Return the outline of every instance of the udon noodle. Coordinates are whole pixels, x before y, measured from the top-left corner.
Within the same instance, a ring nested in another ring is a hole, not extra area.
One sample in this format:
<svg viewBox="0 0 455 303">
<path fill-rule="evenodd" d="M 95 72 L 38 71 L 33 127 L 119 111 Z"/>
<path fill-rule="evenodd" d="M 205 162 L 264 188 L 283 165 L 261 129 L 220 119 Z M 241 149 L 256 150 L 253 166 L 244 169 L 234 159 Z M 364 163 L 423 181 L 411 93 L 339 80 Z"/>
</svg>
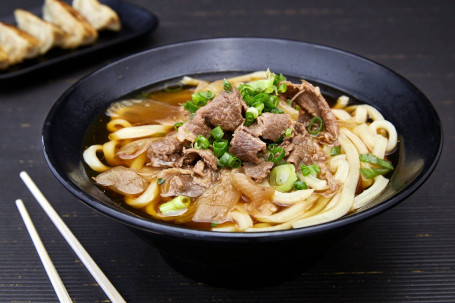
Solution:
<svg viewBox="0 0 455 303">
<path fill-rule="evenodd" d="M 140 211 L 144 216 L 167 222 L 216 231 L 231 231 L 254 232 L 306 227 L 335 220 L 367 204 L 379 196 L 390 182 L 386 176 L 394 169 L 386 157 L 396 149 L 397 133 L 394 126 L 373 107 L 365 104 L 352 105 L 348 97 L 341 95 L 330 109 L 318 88 L 302 80 L 302 84 L 294 84 L 268 70 L 212 82 L 186 77 L 177 84 L 157 92 L 148 93 L 140 98 L 114 102 L 107 111 L 110 120 L 107 124 L 108 138 L 106 142 L 88 146 L 83 153 L 84 162 L 97 174 L 94 179 L 100 186 L 121 195 L 125 204 Z"/>
</svg>

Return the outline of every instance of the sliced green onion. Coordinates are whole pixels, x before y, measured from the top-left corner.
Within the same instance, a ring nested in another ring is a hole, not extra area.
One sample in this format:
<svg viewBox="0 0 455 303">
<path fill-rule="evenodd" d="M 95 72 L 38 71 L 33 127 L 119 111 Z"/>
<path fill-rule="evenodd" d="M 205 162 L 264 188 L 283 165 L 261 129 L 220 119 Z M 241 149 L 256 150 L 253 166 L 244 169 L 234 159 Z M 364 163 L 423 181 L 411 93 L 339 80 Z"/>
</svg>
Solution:
<svg viewBox="0 0 455 303">
<path fill-rule="evenodd" d="M 171 215 L 175 212 L 186 208 L 190 205 L 191 200 L 190 198 L 186 196 L 180 195 L 172 200 L 165 203 L 161 204 L 159 208 L 160 212 L 164 215 Z"/>
<path fill-rule="evenodd" d="M 320 169 L 318 165 L 317 164 L 313 164 L 309 166 L 305 165 L 302 165 L 301 167 L 301 171 L 303 176 L 307 176 L 311 174 L 312 176 L 317 177 L 318 173 L 320 173 Z"/>
<path fill-rule="evenodd" d="M 296 174 L 294 165 L 290 164 L 285 164 L 276 167 L 272 169 L 269 179 L 270 185 L 274 187 L 277 190 L 283 192 L 288 192 L 292 189 L 294 184 L 298 179 Z"/>
<path fill-rule="evenodd" d="M 213 228 L 217 226 L 217 221 L 212 221 L 211 226 L 212 228 L 213 226 Z"/>
<path fill-rule="evenodd" d="M 194 113 L 199 109 L 199 105 L 198 107 L 193 101 L 188 101 L 183 104 L 185 109 L 189 111 L 190 113 Z"/>
<path fill-rule="evenodd" d="M 365 154 L 360 154 L 359 159 L 360 157 L 360 161 L 369 163 L 373 164 L 377 164 L 384 168 L 391 170 L 393 170 L 393 167 L 391 163 L 382 159 L 379 158 L 369 153 Z"/>
<path fill-rule="evenodd" d="M 212 130 L 211 133 L 213 137 L 217 140 L 221 139 L 224 135 L 224 133 L 220 126 L 218 126 Z"/>
<path fill-rule="evenodd" d="M 220 167 L 237 168 L 241 166 L 241 160 L 227 152 L 225 152 L 221 157 L 218 162 L 218 166 Z"/>
<path fill-rule="evenodd" d="M 253 105 L 255 109 L 256 108 L 258 111 L 258 116 L 261 115 L 262 112 L 264 108 L 264 104 L 262 103 L 257 103 L 259 104 L 255 104 Z"/>
<path fill-rule="evenodd" d="M 198 135 L 196 138 L 194 145 L 194 148 L 199 149 L 208 149 L 210 147 L 210 143 L 208 139 L 202 135 Z"/>
<path fill-rule="evenodd" d="M 300 106 L 298 105 L 297 104 L 295 108 L 298 112 L 300 110 Z"/>
<path fill-rule="evenodd" d="M 278 88 L 277 86 L 278 93 L 285 93 L 287 90 L 287 85 L 284 83 L 280 83 L 282 84 L 279 84 Z"/>
<path fill-rule="evenodd" d="M 165 179 L 163 178 L 158 178 L 157 181 L 157 182 L 160 186 L 163 182 L 164 184 Z"/>
<path fill-rule="evenodd" d="M 323 119 L 317 116 L 311 119 L 309 124 L 307 128 L 308 132 L 312 135 L 317 136 L 322 131 L 323 125 Z M 318 128 L 314 130 L 313 129 L 315 124 L 318 125 Z"/>
<path fill-rule="evenodd" d="M 341 147 L 340 145 L 332 148 L 331 149 L 330 154 L 331 156 L 335 156 L 341 154 Z"/>
<path fill-rule="evenodd" d="M 290 99 L 286 99 L 288 100 L 286 101 L 289 106 L 291 105 L 291 100 Z"/>
<path fill-rule="evenodd" d="M 175 131 L 177 131 L 179 127 L 183 125 L 185 122 L 177 122 L 179 123 L 175 123 L 174 126 Z"/>
<path fill-rule="evenodd" d="M 275 107 L 277 108 L 273 108 L 269 111 L 272 113 L 278 114 L 282 114 L 284 113 L 283 110 L 279 109 L 281 108 Z"/>
<path fill-rule="evenodd" d="M 308 189 L 308 187 L 306 183 L 306 182 L 299 180 L 298 180 L 294 182 L 293 187 L 294 190 L 299 190 Z"/>
<path fill-rule="evenodd" d="M 214 155 L 217 157 L 221 157 L 224 153 L 228 151 L 229 147 L 229 145 L 228 140 L 224 139 L 221 139 L 216 141 L 212 143 Z"/>
<path fill-rule="evenodd" d="M 210 99 L 211 101 L 214 97 L 214 96 L 211 91 L 206 91 L 208 92 L 201 92 L 193 94 L 192 95 L 192 100 L 194 103 L 195 104 L 199 106 L 205 106 Z"/>
<path fill-rule="evenodd" d="M 254 107 L 249 107 L 246 112 L 245 117 L 245 125 L 248 126 L 252 124 L 257 117 L 259 113 L 258 109 Z"/>
<path fill-rule="evenodd" d="M 223 88 L 227 93 L 231 93 L 233 89 L 232 84 L 226 79 L 224 79 L 223 84 Z"/>
<path fill-rule="evenodd" d="M 276 147 L 271 150 L 270 149 L 270 153 L 267 160 L 277 164 L 283 159 L 285 155 L 285 151 L 284 148 L 280 147 Z"/>
<path fill-rule="evenodd" d="M 164 90 L 167 92 L 177 92 L 181 90 L 182 90 L 183 86 L 182 83 L 166 83 L 164 86 Z"/>
<path fill-rule="evenodd" d="M 293 129 L 289 128 L 285 130 L 285 137 L 289 138 L 292 134 L 292 130 Z"/>
<path fill-rule="evenodd" d="M 380 175 L 386 174 L 392 170 L 385 168 L 360 168 L 360 173 L 367 179 L 372 179 Z"/>
<path fill-rule="evenodd" d="M 279 99 L 276 95 L 270 95 L 269 97 L 265 99 L 263 103 L 264 103 L 266 107 L 271 108 L 276 108 L 279 103 L 280 100 Z"/>
</svg>

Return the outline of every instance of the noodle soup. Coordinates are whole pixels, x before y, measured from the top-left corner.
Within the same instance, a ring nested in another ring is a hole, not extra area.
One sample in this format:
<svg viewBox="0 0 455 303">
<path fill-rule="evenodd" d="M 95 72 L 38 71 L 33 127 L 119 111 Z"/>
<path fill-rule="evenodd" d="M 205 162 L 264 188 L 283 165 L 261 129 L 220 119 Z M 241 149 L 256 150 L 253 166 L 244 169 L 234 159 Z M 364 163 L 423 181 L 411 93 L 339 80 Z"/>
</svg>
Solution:
<svg viewBox="0 0 455 303">
<path fill-rule="evenodd" d="M 106 193 L 146 217 L 191 227 L 216 231 L 251 232 L 297 228 L 324 223 L 341 217 L 365 205 L 376 198 L 387 186 L 389 181 L 386 177 L 394 168 L 386 157 L 396 149 L 397 137 L 395 127 L 374 108 L 364 104 L 353 104 L 349 98 L 341 95 L 336 97 L 330 106 L 318 88 L 303 80 L 299 83 L 288 82 L 283 76 L 266 71 L 211 82 L 188 77 L 161 90 L 114 102 L 108 109 L 105 116 L 89 130 L 83 157 L 89 168 L 88 173 L 98 185 L 106 189 Z"/>
</svg>

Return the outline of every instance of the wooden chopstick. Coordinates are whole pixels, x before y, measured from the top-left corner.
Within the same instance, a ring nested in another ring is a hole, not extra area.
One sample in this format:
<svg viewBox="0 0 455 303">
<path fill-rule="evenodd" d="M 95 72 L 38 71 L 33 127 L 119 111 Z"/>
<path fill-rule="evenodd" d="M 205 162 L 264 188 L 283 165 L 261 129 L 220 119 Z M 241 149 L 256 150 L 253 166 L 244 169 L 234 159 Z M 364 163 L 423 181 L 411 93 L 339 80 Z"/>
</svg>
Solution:
<svg viewBox="0 0 455 303">
<path fill-rule="evenodd" d="M 55 291 L 60 302 L 70 303 L 72 301 L 66 289 L 49 256 L 40 238 L 28 213 L 22 200 L 18 199 L 16 201 L 16 205 L 32 240 L 36 249 L 47 274 Z"/>
<path fill-rule="evenodd" d="M 44 196 L 30 177 L 25 171 L 21 171 L 20 177 L 43 209 L 79 258 L 106 294 L 111 301 L 115 303 L 120 302 L 126 302 L 120 294 L 104 274 L 77 239 Z"/>
</svg>

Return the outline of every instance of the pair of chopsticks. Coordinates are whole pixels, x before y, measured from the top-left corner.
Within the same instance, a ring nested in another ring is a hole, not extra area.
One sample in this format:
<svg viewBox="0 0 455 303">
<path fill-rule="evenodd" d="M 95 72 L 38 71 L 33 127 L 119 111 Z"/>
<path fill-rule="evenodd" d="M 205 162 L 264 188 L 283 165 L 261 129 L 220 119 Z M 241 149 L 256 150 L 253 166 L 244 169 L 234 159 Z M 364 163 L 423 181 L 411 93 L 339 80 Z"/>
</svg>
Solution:
<svg viewBox="0 0 455 303">
<path fill-rule="evenodd" d="M 27 187 L 62 235 L 85 266 L 100 286 L 111 301 L 115 303 L 120 302 L 126 302 L 97 265 L 60 217 L 35 184 L 27 173 L 23 170 L 19 175 Z M 22 200 L 18 199 L 16 204 L 28 231 L 50 280 L 60 302 L 72 302 L 70 297 L 47 252 L 35 228 Z"/>
</svg>

